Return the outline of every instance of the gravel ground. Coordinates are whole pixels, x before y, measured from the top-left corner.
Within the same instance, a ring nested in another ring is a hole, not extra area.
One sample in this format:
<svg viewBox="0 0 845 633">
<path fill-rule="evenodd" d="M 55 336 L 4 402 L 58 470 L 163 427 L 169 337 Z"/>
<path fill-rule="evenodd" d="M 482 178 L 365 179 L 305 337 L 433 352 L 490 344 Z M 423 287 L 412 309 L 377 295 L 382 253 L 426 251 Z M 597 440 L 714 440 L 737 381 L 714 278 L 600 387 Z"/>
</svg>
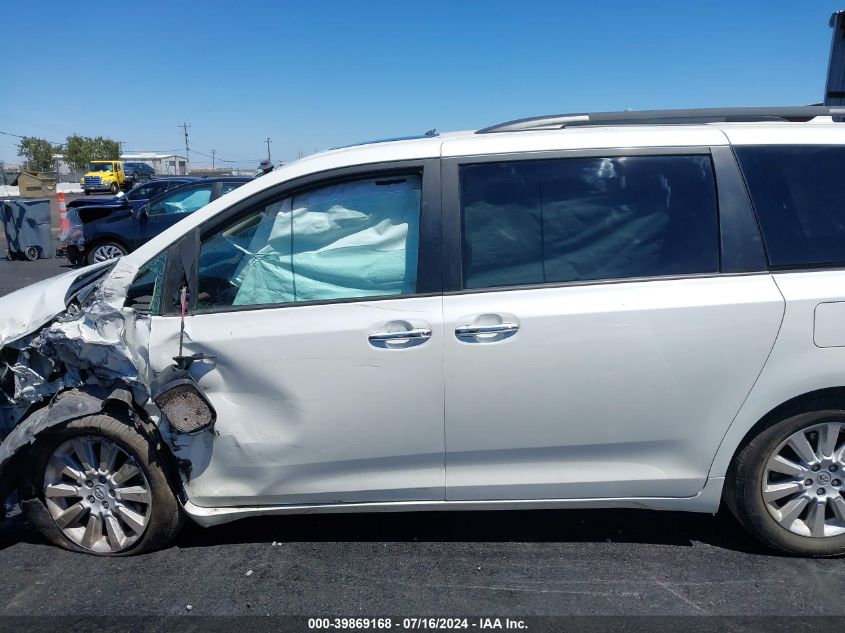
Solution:
<svg viewBox="0 0 845 633">
<path fill-rule="evenodd" d="M 0 615 L 188 615 L 192 618 L 204 615 L 541 615 L 826 615 L 845 616 L 845 568 L 840 560 L 806 560 L 779 556 L 759 548 L 726 513 L 712 516 L 675 513 L 609 510 L 341 515 L 251 519 L 209 529 L 189 525 L 170 549 L 138 557 L 106 559 L 69 553 L 47 544 L 19 514 L 0 525 Z M 9 262 L 0 258 L 0 294 L 66 270 L 66 259 L 50 259 L 33 262 Z M 578 630 L 590 629 L 589 621 L 581 622 Z"/>
</svg>

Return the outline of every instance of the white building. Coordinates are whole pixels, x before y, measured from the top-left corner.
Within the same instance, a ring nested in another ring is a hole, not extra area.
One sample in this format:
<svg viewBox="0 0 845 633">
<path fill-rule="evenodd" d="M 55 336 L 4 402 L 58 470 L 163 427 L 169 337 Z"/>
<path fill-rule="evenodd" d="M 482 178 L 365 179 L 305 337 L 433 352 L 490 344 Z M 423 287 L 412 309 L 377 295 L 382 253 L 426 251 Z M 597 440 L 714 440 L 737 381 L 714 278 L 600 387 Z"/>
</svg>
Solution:
<svg viewBox="0 0 845 633">
<path fill-rule="evenodd" d="M 120 159 L 124 161 L 147 163 L 155 169 L 156 174 L 161 176 L 170 175 L 187 175 L 187 161 L 185 157 L 173 154 L 160 154 L 152 152 L 140 152 L 129 154 L 121 154 Z"/>
</svg>

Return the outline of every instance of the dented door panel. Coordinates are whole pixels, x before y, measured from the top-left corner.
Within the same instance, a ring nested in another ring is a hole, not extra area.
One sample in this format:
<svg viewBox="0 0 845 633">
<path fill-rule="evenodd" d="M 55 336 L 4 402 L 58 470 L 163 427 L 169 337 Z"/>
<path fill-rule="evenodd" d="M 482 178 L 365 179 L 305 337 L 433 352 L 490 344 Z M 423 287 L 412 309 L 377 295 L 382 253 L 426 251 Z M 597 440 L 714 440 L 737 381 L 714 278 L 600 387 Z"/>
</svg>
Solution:
<svg viewBox="0 0 845 633">
<path fill-rule="evenodd" d="M 438 296 L 234 311 L 186 317 L 183 355 L 202 354 L 207 358 L 192 364 L 190 371 L 218 413 L 214 433 L 173 436 L 177 456 L 192 464 L 185 491 L 192 502 L 201 506 L 308 504 L 378 501 L 443 500 L 445 496 L 442 356 L 442 299 Z M 171 365 L 179 343 L 180 321 L 179 317 L 153 317 L 149 362 L 154 373 Z M 382 345 L 369 339 L 375 334 L 398 329 L 431 331 L 423 340 L 395 340 Z"/>
</svg>

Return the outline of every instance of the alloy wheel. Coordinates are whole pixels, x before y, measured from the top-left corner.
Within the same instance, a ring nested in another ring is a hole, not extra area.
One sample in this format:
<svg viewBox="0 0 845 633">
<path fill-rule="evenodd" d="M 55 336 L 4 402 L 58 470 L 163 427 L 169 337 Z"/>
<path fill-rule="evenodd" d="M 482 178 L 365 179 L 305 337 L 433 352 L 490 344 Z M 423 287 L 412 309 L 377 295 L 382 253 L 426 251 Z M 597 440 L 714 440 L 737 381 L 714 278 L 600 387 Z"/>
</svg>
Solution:
<svg viewBox="0 0 845 633">
<path fill-rule="evenodd" d="M 782 527 L 797 535 L 818 538 L 836 536 L 845 533 L 845 469 L 845 423 L 827 422 L 808 427 L 792 434 L 777 447 L 766 463 L 763 474 L 761 492 L 768 512 Z"/>
<path fill-rule="evenodd" d="M 70 541 L 87 550 L 103 553 L 119 552 L 132 546 L 143 534 L 151 517 L 152 499 L 148 479 L 135 459 L 116 443 L 103 436 L 78 436 L 63 442 L 52 454 L 45 469 L 43 493 L 47 508 L 55 524 Z"/>
<path fill-rule="evenodd" d="M 95 262 L 101 262 L 120 257 L 124 254 L 120 248 L 112 244 L 105 244 L 97 247 L 94 251 L 93 258 Z"/>
</svg>

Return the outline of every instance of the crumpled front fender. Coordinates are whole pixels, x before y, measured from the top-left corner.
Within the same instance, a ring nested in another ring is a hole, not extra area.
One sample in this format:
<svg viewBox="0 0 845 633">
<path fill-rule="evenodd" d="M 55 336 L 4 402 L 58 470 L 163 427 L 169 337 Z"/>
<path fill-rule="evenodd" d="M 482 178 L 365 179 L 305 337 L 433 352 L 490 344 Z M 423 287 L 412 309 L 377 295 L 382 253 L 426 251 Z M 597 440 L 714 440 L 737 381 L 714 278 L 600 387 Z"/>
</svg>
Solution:
<svg viewBox="0 0 845 633">
<path fill-rule="evenodd" d="M 103 390 L 83 391 L 79 389 L 71 389 L 60 393 L 47 405 L 36 410 L 18 424 L 0 443 L 0 490 L 7 494 L 15 485 L 13 473 L 7 467 L 15 455 L 24 447 L 32 443 L 41 432 L 72 420 L 102 412 L 112 405 L 125 406 L 128 411 L 132 411 L 132 394 L 125 388 L 117 388 L 109 391 Z"/>
</svg>

